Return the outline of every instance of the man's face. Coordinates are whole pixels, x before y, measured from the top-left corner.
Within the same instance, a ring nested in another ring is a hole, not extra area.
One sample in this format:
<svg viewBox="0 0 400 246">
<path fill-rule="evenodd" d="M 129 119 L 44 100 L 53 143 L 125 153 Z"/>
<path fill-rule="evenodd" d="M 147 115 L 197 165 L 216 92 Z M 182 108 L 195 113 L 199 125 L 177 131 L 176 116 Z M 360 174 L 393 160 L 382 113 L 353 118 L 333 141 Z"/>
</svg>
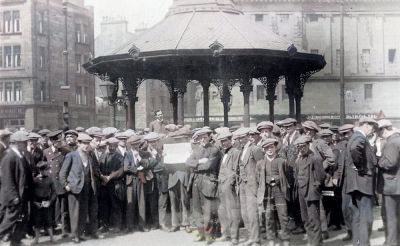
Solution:
<svg viewBox="0 0 400 246">
<path fill-rule="evenodd" d="M 324 140 L 326 140 L 324 141 L 328 144 L 331 144 L 333 139 L 332 136 L 333 135 L 325 135 L 320 137 Z"/>
<path fill-rule="evenodd" d="M 155 118 L 161 121 L 163 120 L 163 113 L 160 111 L 158 111 L 155 116 Z"/>
<path fill-rule="evenodd" d="M 49 139 L 48 144 L 49 142 L 49 146 L 53 146 L 58 149 L 59 147 L 60 149 L 61 145 L 62 142 L 60 138 L 52 138 L 54 139 Z"/>
<path fill-rule="evenodd" d="M 101 138 L 99 137 L 93 137 L 93 138 L 91 142 L 91 143 L 93 147 L 94 148 L 98 148 L 99 145 L 101 141 Z"/>
<path fill-rule="evenodd" d="M 136 144 L 131 144 L 131 146 L 133 150 L 137 150 L 138 152 L 140 145 L 140 143 L 134 143 Z"/>
<path fill-rule="evenodd" d="M 120 141 L 119 142 L 119 146 L 124 147 L 122 148 L 126 147 L 127 139 L 119 139 Z"/>
<path fill-rule="evenodd" d="M 29 140 L 28 141 L 28 146 L 32 149 L 36 148 L 38 143 L 38 139 L 31 139 Z"/>
<path fill-rule="evenodd" d="M 249 134 L 249 141 L 253 143 L 258 143 L 258 142 L 261 138 L 260 134 L 253 133 L 255 134 Z"/>
<path fill-rule="evenodd" d="M 312 138 L 314 138 L 315 134 L 315 130 L 310 128 L 306 128 L 305 126 L 304 131 L 305 135 L 310 136 Z"/>
<path fill-rule="evenodd" d="M 266 146 L 265 145 L 264 150 L 265 152 L 268 157 L 272 157 L 276 155 L 276 152 L 277 148 L 275 144 L 270 144 Z"/>
<path fill-rule="evenodd" d="M 365 133 L 367 136 L 373 134 L 375 132 L 375 128 L 374 124 L 366 124 L 362 125 L 364 126 Z"/>
<path fill-rule="evenodd" d="M 240 144 L 240 145 L 244 146 L 249 140 L 249 139 L 248 135 L 244 135 L 246 136 L 238 137 L 237 139 Z"/>
<path fill-rule="evenodd" d="M 260 136 L 263 137 L 269 137 L 271 133 L 272 129 L 268 128 L 261 128 L 263 129 L 259 129 L 260 133 Z"/>
<path fill-rule="evenodd" d="M 78 142 L 78 149 L 84 152 L 88 152 L 88 151 L 90 147 L 90 142 Z"/>
<path fill-rule="evenodd" d="M 307 154 L 309 151 L 309 144 L 307 143 L 303 143 L 305 144 L 301 144 L 297 145 L 297 149 L 298 149 L 300 154 L 303 155 Z"/>
<path fill-rule="evenodd" d="M 21 151 L 22 152 L 27 150 L 27 141 L 23 141 L 25 142 L 16 142 L 16 144 L 18 151 Z"/>
<path fill-rule="evenodd" d="M 349 140 L 353 132 L 351 131 L 347 131 L 349 132 L 345 132 L 341 134 L 342 138 L 345 140 Z"/>
<path fill-rule="evenodd" d="M 65 140 L 68 145 L 72 145 L 76 144 L 76 136 L 72 134 L 68 134 L 65 136 Z"/>
<path fill-rule="evenodd" d="M 117 143 L 113 144 L 115 143 L 111 144 L 109 144 L 108 147 L 108 149 L 110 153 L 114 153 L 116 150 L 118 146 L 118 144 Z"/>
<path fill-rule="evenodd" d="M 202 134 L 204 135 L 199 135 L 198 138 L 198 140 L 203 147 L 207 145 L 210 141 L 210 136 L 207 134 Z"/>
<path fill-rule="evenodd" d="M 286 133 L 291 134 L 294 130 L 295 128 L 293 124 L 292 125 L 286 126 L 282 126 L 282 128 L 285 134 Z"/>
<path fill-rule="evenodd" d="M 158 141 L 148 141 L 148 145 L 155 149 L 157 149 L 158 145 Z"/>
<path fill-rule="evenodd" d="M 231 138 L 226 138 L 228 139 L 223 139 L 221 142 L 221 144 L 223 148 L 224 150 L 225 148 L 225 150 L 230 148 L 232 146 L 232 142 Z"/>
</svg>

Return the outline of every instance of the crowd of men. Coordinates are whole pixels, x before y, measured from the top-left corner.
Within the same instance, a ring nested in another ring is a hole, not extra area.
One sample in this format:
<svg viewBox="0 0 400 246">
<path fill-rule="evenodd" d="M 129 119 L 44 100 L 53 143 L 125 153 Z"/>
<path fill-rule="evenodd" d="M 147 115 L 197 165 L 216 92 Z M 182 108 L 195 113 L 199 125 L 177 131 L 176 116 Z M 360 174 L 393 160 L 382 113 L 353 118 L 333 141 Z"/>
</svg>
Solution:
<svg viewBox="0 0 400 246">
<path fill-rule="evenodd" d="M 2 241 L 17 245 L 26 237 L 34 237 L 33 243 L 38 243 L 41 235 L 46 233 L 52 242 L 54 229 L 60 232 L 63 239 L 70 236 L 75 243 L 92 238 L 97 238 L 114 233 L 127 233 L 157 229 L 172 232 L 182 229 L 189 233 L 196 231 L 196 241 L 204 241 L 209 244 L 216 240 L 228 241 L 233 245 L 239 244 L 239 229 L 242 225 L 248 232 L 245 245 L 260 245 L 262 237 L 266 239 L 266 245 L 272 245 L 279 241 L 284 245 L 289 245 L 292 234 L 306 233 L 309 245 L 320 245 L 329 237 L 328 230 L 340 230 L 344 225 L 348 233 L 343 240 L 352 241 L 354 245 L 369 246 L 376 192 L 382 195 L 382 214 L 384 225 L 386 245 L 398 245 L 400 205 L 400 134 L 387 119 L 376 121 L 370 118 L 360 118 L 354 125 L 348 124 L 337 127 L 325 123 L 319 125 L 312 121 L 298 122 L 294 119 L 288 118 L 275 123 L 264 121 L 251 128 L 237 127 L 220 127 L 213 130 L 208 127 L 192 129 L 189 125 L 182 126 L 164 123 L 161 111 L 156 111 L 156 119 L 143 131 L 126 130 L 122 131 L 109 127 L 101 129 L 96 127 L 50 131 L 46 129 L 27 131 L 23 129 L 12 131 L 6 129 L 0 130 L 1 185 L 0 190 L 0 234 Z M 163 150 L 163 145 L 190 142 L 191 154 L 185 163 L 167 164 L 163 161 L 167 154 Z"/>
</svg>

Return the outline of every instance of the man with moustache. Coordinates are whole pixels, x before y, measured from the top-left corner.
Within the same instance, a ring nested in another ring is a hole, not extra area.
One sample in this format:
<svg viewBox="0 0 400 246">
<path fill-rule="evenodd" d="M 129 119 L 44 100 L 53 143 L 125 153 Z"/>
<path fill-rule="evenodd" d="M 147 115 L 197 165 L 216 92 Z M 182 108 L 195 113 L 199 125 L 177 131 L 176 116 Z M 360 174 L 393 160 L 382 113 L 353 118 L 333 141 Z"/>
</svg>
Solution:
<svg viewBox="0 0 400 246">
<path fill-rule="evenodd" d="M 220 141 L 223 149 L 223 156 L 221 161 L 218 180 L 219 184 L 218 191 L 220 202 L 218 213 L 223 231 L 223 238 L 218 241 L 230 241 L 232 245 L 237 245 L 239 241 L 240 206 L 239 204 L 238 189 L 237 185 L 238 179 L 240 151 L 232 146 L 232 133 L 228 132 L 223 132 L 218 135 L 217 140 Z"/>
<path fill-rule="evenodd" d="M 65 141 L 68 146 L 68 147 L 70 150 L 71 151 L 75 151 L 77 148 L 76 138 L 78 137 L 78 132 L 74 130 L 69 130 L 64 133 L 65 137 Z"/>
</svg>

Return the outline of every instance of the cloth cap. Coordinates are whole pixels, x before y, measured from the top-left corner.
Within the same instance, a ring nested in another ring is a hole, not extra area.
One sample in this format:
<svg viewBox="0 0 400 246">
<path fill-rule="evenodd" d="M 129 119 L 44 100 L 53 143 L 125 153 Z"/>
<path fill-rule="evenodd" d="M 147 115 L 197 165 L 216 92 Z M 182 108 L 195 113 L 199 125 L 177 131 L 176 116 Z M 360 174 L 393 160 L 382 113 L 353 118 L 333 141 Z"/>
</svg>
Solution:
<svg viewBox="0 0 400 246">
<path fill-rule="evenodd" d="M 78 131 L 74 130 L 69 130 L 65 132 L 65 135 L 73 135 L 77 137 L 78 137 L 79 134 Z"/>
<path fill-rule="evenodd" d="M 112 137 L 106 140 L 107 144 L 117 144 L 121 141 L 115 137 Z"/>
<path fill-rule="evenodd" d="M 334 134 L 331 130 L 327 129 L 324 129 L 322 130 L 318 133 L 322 136 L 330 136 Z"/>
<path fill-rule="evenodd" d="M 143 142 L 143 136 L 139 135 L 133 135 L 135 136 L 130 136 L 132 137 L 128 138 L 127 142 L 133 145 L 136 144 Z"/>
<path fill-rule="evenodd" d="M 344 133 L 349 131 L 353 131 L 354 127 L 354 125 L 352 124 L 345 124 L 343 125 L 338 128 L 339 133 Z"/>
<path fill-rule="evenodd" d="M 49 167 L 48 162 L 44 161 L 39 161 L 36 165 L 37 168 L 40 169 L 47 169 Z"/>
<path fill-rule="evenodd" d="M 145 132 L 150 132 L 150 128 L 147 127 L 142 130 Z"/>
<path fill-rule="evenodd" d="M 259 123 L 258 123 L 256 127 L 258 130 L 268 128 L 272 129 L 273 127 L 273 123 L 270 121 L 263 121 Z"/>
<path fill-rule="evenodd" d="M 102 132 L 104 135 L 110 135 L 114 134 L 118 132 L 118 129 L 114 127 L 107 127 L 103 129 Z"/>
<path fill-rule="evenodd" d="M 391 121 L 390 121 L 386 119 L 382 119 L 378 121 L 378 127 L 380 128 L 391 127 L 392 125 Z"/>
<path fill-rule="evenodd" d="M 135 131 L 131 129 L 128 129 L 124 132 L 127 137 L 128 135 L 128 138 L 134 135 L 136 135 L 136 132 Z"/>
<path fill-rule="evenodd" d="M 308 143 L 312 141 L 310 137 L 305 135 L 303 135 L 299 137 L 294 141 L 294 145 L 298 145 Z"/>
<path fill-rule="evenodd" d="M 244 137 L 244 136 L 248 135 L 250 130 L 249 128 L 242 127 L 233 132 L 233 136 L 236 138 Z"/>
<path fill-rule="evenodd" d="M 142 138 L 146 141 L 156 141 L 160 139 L 160 137 L 158 133 L 154 132 L 151 132 L 147 134 Z"/>
<path fill-rule="evenodd" d="M 360 125 L 362 123 L 367 123 L 371 124 L 378 125 L 378 122 L 373 119 L 369 117 L 363 117 L 359 119 L 359 121 Z"/>
<path fill-rule="evenodd" d="M 201 128 L 200 130 L 196 131 L 193 137 L 196 138 L 201 135 L 208 134 L 212 133 L 212 130 L 205 128 Z"/>
<path fill-rule="evenodd" d="M 292 118 L 287 118 L 285 119 L 277 123 L 277 124 L 279 123 L 280 126 L 289 126 L 297 123 L 297 120 Z"/>
<path fill-rule="evenodd" d="M 100 131 L 96 131 L 98 132 L 93 132 L 90 134 L 88 134 L 92 137 L 95 137 L 102 138 L 106 136 Z"/>
<path fill-rule="evenodd" d="M 339 128 L 339 126 L 333 125 L 328 129 L 331 130 L 333 132 L 337 132 Z"/>
<path fill-rule="evenodd" d="M 86 130 L 82 127 L 78 127 L 80 126 L 76 127 L 75 131 L 76 130 L 78 132 L 83 132 Z"/>
<path fill-rule="evenodd" d="M 280 133 L 280 129 L 277 125 L 273 125 L 272 133 L 279 134 Z"/>
<path fill-rule="evenodd" d="M 316 131 L 318 132 L 320 130 L 318 126 L 315 122 L 311 121 L 306 121 L 301 125 L 305 128 L 311 129 Z"/>
<path fill-rule="evenodd" d="M 62 134 L 63 131 L 61 130 L 58 130 L 51 132 L 46 135 L 50 138 L 56 138 L 61 134 Z"/>
<path fill-rule="evenodd" d="M 10 142 L 23 142 L 28 141 L 29 137 L 28 139 L 29 133 L 20 130 L 12 134 L 10 138 Z"/>
<path fill-rule="evenodd" d="M 6 129 L 2 129 L 1 131 L 0 129 L 0 137 L 1 137 L 9 136 L 13 133 L 11 132 L 10 131 Z"/>
<path fill-rule="evenodd" d="M 328 129 L 332 126 L 331 125 L 327 123 L 323 123 L 319 125 L 320 128 L 324 129 Z"/>
<path fill-rule="evenodd" d="M 261 145 L 261 147 L 265 148 L 267 146 L 273 144 L 277 144 L 278 142 L 278 140 L 274 138 L 265 138 L 267 139 L 263 139 Z"/>
<path fill-rule="evenodd" d="M 43 130 L 39 130 L 38 133 L 39 135 L 43 136 L 47 136 L 51 131 L 47 129 L 41 129 Z"/>
<path fill-rule="evenodd" d="M 217 134 L 220 134 L 224 132 L 230 132 L 228 127 L 219 127 L 214 130 Z"/>
<path fill-rule="evenodd" d="M 91 127 L 87 129 L 86 128 L 86 133 L 90 135 L 91 135 L 96 132 L 101 132 L 102 130 L 98 127 Z"/>
<path fill-rule="evenodd" d="M 176 138 L 187 137 L 191 135 L 192 134 L 190 129 L 189 129 L 185 127 L 182 128 L 175 132 L 172 132 L 169 136 L 169 137 Z"/>
<path fill-rule="evenodd" d="M 87 134 L 83 133 L 79 133 L 77 139 L 77 141 L 84 142 L 88 142 L 92 141 L 92 137 L 91 137 Z"/>
<path fill-rule="evenodd" d="M 130 137 L 124 132 L 117 132 L 116 134 L 115 132 L 115 137 L 118 139 L 122 140 L 123 139 L 127 139 Z"/>
<path fill-rule="evenodd" d="M 28 138 L 29 140 L 33 139 L 37 139 L 41 138 L 41 135 L 37 134 L 38 133 L 31 132 L 30 134 L 29 132 Z"/>
<path fill-rule="evenodd" d="M 256 127 L 251 127 L 249 130 L 249 134 L 260 134 L 260 133 Z"/>
<path fill-rule="evenodd" d="M 220 132 L 222 133 L 218 134 L 217 139 L 218 140 L 220 141 L 225 140 L 232 137 L 233 135 L 232 133 L 228 131 L 223 131 L 225 132 Z"/>
<path fill-rule="evenodd" d="M 232 132 L 233 132 L 239 129 L 240 128 L 242 127 L 239 125 L 235 125 L 229 128 L 231 129 L 228 129 Z"/>
</svg>

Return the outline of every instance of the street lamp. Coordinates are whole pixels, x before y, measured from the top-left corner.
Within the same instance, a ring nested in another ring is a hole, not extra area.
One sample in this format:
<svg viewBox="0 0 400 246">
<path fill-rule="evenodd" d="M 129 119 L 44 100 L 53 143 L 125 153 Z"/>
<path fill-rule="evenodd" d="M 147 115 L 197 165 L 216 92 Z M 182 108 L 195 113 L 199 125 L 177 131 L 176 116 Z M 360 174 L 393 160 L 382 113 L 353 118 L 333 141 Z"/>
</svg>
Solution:
<svg viewBox="0 0 400 246">
<path fill-rule="evenodd" d="M 100 90 L 104 98 L 108 99 L 110 105 L 111 104 L 116 100 L 112 98 L 115 90 L 115 84 L 109 81 L 105 81 L 100 84 L 99 83 Z"/>
<path fill-rule="evenodd" d="M 126 109 L 127 105 L 126 103 L 128 99 L 127 98 L 127 91 L 125 90 L 121 90 L 121 92 L 122 96 L 118 96 L 119 86 L 119 82 L 113 83 L 109 81 L 108 81 L 106 77 L 105 79 L 100 85 L 99 83 L 100 90 L 102 94 L 104 99 L 107 99 L 109 107 L 110 106 L 112 106 L 113 110 L 113 126 L 116 127 L 116 106 L 122 106 Z"/>
</svg>

